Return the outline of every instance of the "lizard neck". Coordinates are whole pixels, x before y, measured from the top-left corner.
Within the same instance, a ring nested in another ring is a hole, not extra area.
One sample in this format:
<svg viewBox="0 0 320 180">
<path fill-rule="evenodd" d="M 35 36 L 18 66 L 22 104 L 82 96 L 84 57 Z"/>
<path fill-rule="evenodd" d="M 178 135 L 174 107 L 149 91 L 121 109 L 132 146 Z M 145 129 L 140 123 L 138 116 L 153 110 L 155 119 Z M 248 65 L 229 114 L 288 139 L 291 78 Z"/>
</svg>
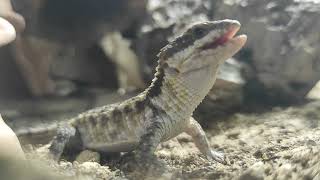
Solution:
<svg viewBox="0 0 320 180">
<path fill-rule="evenodd" d="M 207 87 L 203 88 L 196 89 L 190 88 L 187 82 L 184 81 L 183 77 L 177 77 L 173 78 L 165 75 L 163 67 L 159 65 L 156 72 L 155 77 L 149 87 L 145 92 L 147 97 L 144 97 L 150 101 L 154 106 L 160 108 L 170 116 L 175 119 L 182 119 L 189 118 L 192 114 L 196 108 L 201 102 L 207 94 L 211 88 L 214 82 L 215 76 L 211 76 L 211 78 L 209 73 L 207 77 L 210 77 L 210 82 L 207 83 Z"/>
</svg>

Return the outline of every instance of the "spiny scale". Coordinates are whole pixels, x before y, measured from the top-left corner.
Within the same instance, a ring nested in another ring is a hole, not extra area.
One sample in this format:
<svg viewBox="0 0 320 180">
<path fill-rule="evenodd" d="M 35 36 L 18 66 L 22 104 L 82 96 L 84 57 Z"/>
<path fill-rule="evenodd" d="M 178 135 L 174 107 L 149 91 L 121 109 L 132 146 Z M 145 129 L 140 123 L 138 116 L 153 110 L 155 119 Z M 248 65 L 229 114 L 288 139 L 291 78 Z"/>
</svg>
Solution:
<svg viewBox="0 0 320 180">
<path fill-rule="evenodd" d="M 92 144 L 96 143 L 98 144 L 110 142 L 119 142 L 136 141 L 139 134 L 139 130 L 143 127 L 144 122 L 140 121 L 143 120 L 142 115 L 138 115 L 143 112 L 141 108 L 136 108 L 142 105 L 136 105 L 145 102 L 144 99 L 140 99 L 135 97 L 124 102 L 102 107 L 95 109 L 89 111 L 81 114 L 76 118 L 70 121 L 72 125 L 78 129 L 81 135 L 84 144 Z"/>
</svg>

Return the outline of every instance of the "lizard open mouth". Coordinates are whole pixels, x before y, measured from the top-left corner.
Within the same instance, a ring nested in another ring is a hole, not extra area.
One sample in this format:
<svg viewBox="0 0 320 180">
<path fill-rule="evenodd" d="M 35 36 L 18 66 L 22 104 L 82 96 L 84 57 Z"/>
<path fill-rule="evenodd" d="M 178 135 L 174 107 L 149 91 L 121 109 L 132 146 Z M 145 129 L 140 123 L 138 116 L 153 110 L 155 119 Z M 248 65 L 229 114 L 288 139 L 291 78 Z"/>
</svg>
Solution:
<svg viewBox="0 0 320 180">
<path fill-rule="evenodd" d="M 231 26 L 227 32 L 225 34 L 211 42 L 201 47 L 202 51 L 203 50 L 213 49 L 217 47 L 225 44 L 231 40 L 232 38 L 233 40 L 233 38 L 240 28 L 240 26 Z"/>
</svg>

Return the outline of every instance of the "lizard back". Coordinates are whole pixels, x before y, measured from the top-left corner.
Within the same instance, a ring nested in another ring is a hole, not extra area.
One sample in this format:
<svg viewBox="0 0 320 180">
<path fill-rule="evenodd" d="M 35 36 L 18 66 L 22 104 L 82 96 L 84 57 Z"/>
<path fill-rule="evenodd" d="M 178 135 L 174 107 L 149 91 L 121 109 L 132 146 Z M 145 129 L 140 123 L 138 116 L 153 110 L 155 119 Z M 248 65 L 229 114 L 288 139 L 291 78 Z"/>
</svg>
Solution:
<svg viewBox="0 0 320 180">
<path fill-rule="evenodd" d="M 111 104 L 93 109 L 79 115 L 75 118 L 71 120 L 71 124 L 79 131 L 82 142 L 84 147 L 95 150 L 107 152 L 112 152 L 127 151 L 134 148 L 139 141 L 141 136 L 144 132 L 146 126 L 144 108 L 139 108 L 139 103 L 143 103 L 143 92 L 142 94 L 132 98 L 120 103 Z"/>
</svg>

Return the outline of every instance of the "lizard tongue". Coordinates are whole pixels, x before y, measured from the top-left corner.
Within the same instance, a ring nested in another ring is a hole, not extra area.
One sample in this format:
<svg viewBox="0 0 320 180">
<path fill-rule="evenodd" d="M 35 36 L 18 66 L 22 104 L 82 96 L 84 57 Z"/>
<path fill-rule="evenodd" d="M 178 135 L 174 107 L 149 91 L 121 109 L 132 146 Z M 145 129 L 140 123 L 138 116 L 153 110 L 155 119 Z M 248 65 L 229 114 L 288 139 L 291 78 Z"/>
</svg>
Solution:
<svg viewBox="0 0 320 180">
<path fill-rule="evenodd" d="M 239 29 L 239 27 L 232 26 L 225 34 L 215 40 L 211 43 L 207 44 L 202 47 L 203 50 L 212 49 L 213 49 L 226 43 L 231 39 L 232 39 Z"/>
</svg>

